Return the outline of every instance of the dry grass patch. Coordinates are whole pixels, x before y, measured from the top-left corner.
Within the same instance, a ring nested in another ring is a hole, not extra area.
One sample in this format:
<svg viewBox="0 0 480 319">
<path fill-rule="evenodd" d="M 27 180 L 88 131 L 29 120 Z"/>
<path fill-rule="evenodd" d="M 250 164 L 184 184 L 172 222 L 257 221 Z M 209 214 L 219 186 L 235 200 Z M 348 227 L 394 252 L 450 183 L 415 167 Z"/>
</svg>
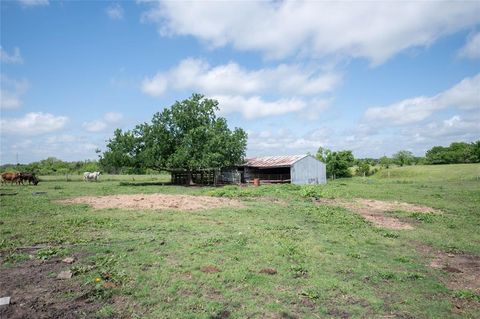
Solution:
<svg viewBox="0 0 480 319">
<path fill-rule="evenodd" d="M 158 194 L 135 194 L 131 195 L 90 196 L 84 196 L 57 201 L 60 203 L 67 204 L 87 204 L 97 209 L 111 208 L 134 209 L 174 209 L 184 211 L 191 211 L 215 208 L 224 207 L 242 207 L 241 201 L 227 198 L 220 198 L 205 196 L 177 195 Z"/>
<path fill-rule="evenodd" d="M 318 202 L 316 203 L 342 207 L 359 214 L 367 220 L 373 223 L 375 226 L 383 228 L 399 230 L 406 230 L 413 229 L 412 225 L 395 217 L 389 216 L 385 216 L 386 212 L 398 210 L 421 213 L 440 213 L 440 211 L 434 209 L 426 206 L 400 202 L 395 201 L 391 202 L 369 199 L 356 198 L 352 200 L 338 199 L 327 199 L 323 198 L 316 201 Z"/>
</svg>

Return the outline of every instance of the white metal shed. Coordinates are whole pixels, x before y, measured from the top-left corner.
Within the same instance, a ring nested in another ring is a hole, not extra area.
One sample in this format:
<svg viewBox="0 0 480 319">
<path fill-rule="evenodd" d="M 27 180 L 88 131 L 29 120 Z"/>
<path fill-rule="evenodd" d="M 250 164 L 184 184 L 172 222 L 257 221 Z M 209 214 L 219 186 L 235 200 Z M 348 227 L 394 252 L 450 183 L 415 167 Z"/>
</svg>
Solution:
<svg viewBox="0 0 480 319">
<path fill-rule="evenodd" d="M 292 156 L 276 156 L 249 158 L 242 167 L 245 181 L 250 181 L 257 178 L 265 182 L 289 182 L 300 185 L 309 184 L 326 184 L 326 165 L 311 155 L 294 155 Z"/>
</svg>

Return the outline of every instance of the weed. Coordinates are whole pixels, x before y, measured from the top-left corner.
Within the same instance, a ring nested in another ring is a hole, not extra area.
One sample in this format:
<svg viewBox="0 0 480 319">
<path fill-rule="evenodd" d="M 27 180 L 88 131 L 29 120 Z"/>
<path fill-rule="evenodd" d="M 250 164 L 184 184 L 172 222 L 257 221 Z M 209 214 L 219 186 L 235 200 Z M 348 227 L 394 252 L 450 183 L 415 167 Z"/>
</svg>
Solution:
<svg viewBox="0 0 480 319">
<path fill-rule="evenodd" d="M 111 318 L 115 317 L 115 309 L 112 305 L 108 305 L 108 304 L 104 306 L 97 312 L 99 318 Z"/>
<path fill-rule="evenodd" d="M 43 260 L 47 260 L 58 255 L 60 250 L 54 247 L 50 247 L 52 248 L 47 248 L 41 249 L 37 251 L 36 256 L 37 258 Z"/>
<path fill-rule="evenodd" d="M 356 253 L 347 253 L 347 257 L 348 256 L 352 258 L 359 259 L 363 257 L 359 254 L 357 253 Z"/>
<path fill-rule="evenodd" d="M 389 238 L 398 238 L 399 236 L 399 234 L 390 232 L 385 232 L 381 234 L 384 236 L 382 237 Z"/>
<path fill-rule="evenodd" d="M 290 271 L 292 274 L 294 278 L 306 277 L 308 274 L 308 270 L 302 265 L 291 265 L 290 267 Z"/>
<path fill-rule="evenodd" d="M 463 249 L 462 251 L 458 246 L 454 245 L 448 245 L 445 247 L 445 251 L 448 253 L 457 254 L 459 254 L 463 253 Z"/>
<path fill-rule="evenodd" d="M 382 279 L 387 281 L 392 280 L 393 280 L 397 279 L 397 275 L 395 273 L 387 271 L 383 272 L 381 272 L 377 275 Z"/>
<path fill-rule="evenodd" d="M 11 263 L 13 264 L 25 261 L 29 259 L 29 257 L 27 254 L 19 253 L 14 253 L 7 254 L 4 259 L 5 263 Z"/>
<path fill-rule="evenodd" d="M 424 277 L 423 275 L 416 273 L 410 273 L 406 274 L 405 278 L 408 280 L 412 280 L 413 281 L 423 279 Z"/>
<path fill-rule="evenodd" d="M 87 273 L 95 268 L 93 265 L 75 265 L 70 268 L 70 270 L 73 275 L 78 275 Z"/>
<path fill-rule="evenodd" d="M 95 266 L 96 271 L 100 274 L 100 276 L 103 280 L 115 283 L 119 285 L 125 283 L 128 279 L 126 272 L 118 269 L 117 265 L 119 257 L 112 255 L 105 256 L 100 256 L 96 258 L 95 262 Z"/>
<path fill-rule="evenodd" d="M 480 302 L 480 294 L 474 292 L 470 290 L 459 290 L 454 292 L 454 297 L 461 299 L 465 299 L 474 300 Z"/>
<path fill-rule="evenodd" d="M 308 185 L 307 186 L 303 186 L 300 190 L 300 196 L 308 198 L 314 198 L 318 199 L 322 197 L 322 192 L 320 186 Z"/>
<path fill-rule="evenodd" d="M 403 256 L 399 256 L 401 257 L 395 257 L 394 260 L 402 263 L 407 263 L 411 262 L 410 258 Z"/>
<path fill-rule="evenodd" d="M 307 290 L 303 290 L 300 294 L 302 296 L 306 297 L 311 300 L 316 300 L 320 298 L 320 294 L 316 291 L 311 289 Z"/>
<path fill-rule="evenodd" d="M 422 222 L 427 223 L 432 223 L 434 222 L 436 218 L 435 214 L 431 213 L 425 213 L 413 212 L 408 216 Z"/>
</svg>

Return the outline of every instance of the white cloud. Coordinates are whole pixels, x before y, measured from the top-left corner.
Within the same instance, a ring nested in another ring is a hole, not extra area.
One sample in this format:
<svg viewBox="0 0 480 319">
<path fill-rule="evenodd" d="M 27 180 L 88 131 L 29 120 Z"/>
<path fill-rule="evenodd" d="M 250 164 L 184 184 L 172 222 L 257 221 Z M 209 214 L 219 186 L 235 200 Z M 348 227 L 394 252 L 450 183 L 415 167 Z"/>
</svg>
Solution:
<svg viewBox="0 0 480 319">
<path fill-rule="evenodd" d="M 36 112 L 31 112 L 20 118 L 4 118 L 0 120 L 0 130 L 5 134 L 28 135 L 34 135 L 47 133 L 60 130 L 66 125 L 69 119 L 65 116 L 56 116 L 50 113 Z"/>
<path fill-rule="evenodd" d="M 82 126 L 86 131 L 94 133 L 103 131 L 108 128 L 112 125 L 117 123 L 121 121 L 123 119 L 123 115 L 121 113 L 113 112 L 108 112 L 106 113 L 105 113 L 102 119 L 89 121 L 83 123 Z"/>
<path fill-rule="evenodd" d="M 124 16 L 124 10 L 123 8 L 120 4 L 116 3 L 117 4 L 113 4 L 106 8 L 106 12 L 109 18 L 113 20 L 122 20 Z"/>
<path fill-rule="evenodd" d="M 240 113 L 247 119 L 285 114 L 286 113 L 302 111 L 305 118 L 317 118 L 319 112 L 326 108 L 330 103 L 330 99 L 318 98 L 319 94 L 330 92 L 340 84 L 341 76 L 333 72 L 322 73 L 318 68 L 281 64 L 275 67 L 255 70 L 247 70 L 233 62 L 217 66 L 212 66 L 200 59 L 185 59 L 175 67 L 165 72 L 160 72 L 151 78 L 146 78 L 142 83 L 142 91 L 149 95 L 157 97 L 170 90 L 181 91 L 192 91 L 201 92 L 220 101 L 221 113 Z M 267 99 L 262 96 L 271 97 Z"/>
<path fill-rule="evenodd" d="M 22 6 L 27 7 L 44 6 L 50 5 L 49 4 L 49 0 L 18 0 L 21 4 Z"/>
<path fill-rule="evenodd" d="M 23 63 L 23 59 L 20 53 L 19 47 L 15 47 L 12 54 L 10 54 L 0 46 L 0 60 L 2 63 L 13 64 L 21 64 Z"/>
<path fill-rule="evenodd" d="M 295 133 L 287 129 L 282 129 L 273 131 L 269 130 L 259 131 L 248 131 L 248 141 L 247 152 L 248 156 L 277 155 L 296 154 L 315 153 L 319 146 L 330 145 L 333 133 L 329 128 L 321 128 L 303 134 Z"/>
<path fill-rule="evenodd" d="M 67 161 L 93 159 L 97 158 L 95 151 L 103 143 L 99 140 L 92 140 L 91 137 L 70 135 L 66 134 L 56 134 L 54 135 L 44 135 L 37 137 L 24 138 L 10 137 L 6 142 L 2 144 L 2 163 L 12 162 L 16 162 L 17 154 L 20 162 L 24 163 L 41 160 L 53 156 Z"/>
<path fill-rule="evenodd" d="M 480 58 L 480 32 L 475 34 L 474 34 L 469 37 L 467 42 L 464 47 L 462 47 L 459 51 L 459 56 L 473 59 Z"/>
<path fill-rule="evenodd" d="M 18 80 L 12 79 L 5 75 L 0 74 L 0 109 L 8 109 L 19 108 L 22 104 L 21 97 L 25 94 L 28 89 L 29 85 L 28 81 L 24 79 L 22 80 Z"/>
<path fill-rule="evenodd" d="M 339 85 L 342 77 L 338 74 L 331 72 L 319 74 L 318 68 L 304 67 L 297 65 L 291 65 L 281 64 L 274 68 L 264 68 L 256 70 L 247 70 L 233 62 L 213 67 L 203 60 L 190 58 L 181 61 L 179 65 L 166 72 L 159 72 L 154 77 L 144 79 L 142 86 L 142 91 L 152 96 L 160 96 L 168 90 L 192 90 L 210 94 L 244 95 L 249 94 L 270 93 L 294 95 L 312 95 L 331 91 Z"/>
<path fill-rule="evenodd" d="M 113 112 L 108 112 L 104 114 L 104 120 L 108 123 L 117 123 L 123 119 L 123 115 L 121 113 Z"/>
<path fill-rule="evenodd" d="M 458 141 L 470 139 L 476 135 L 477 139 L 480 135 L 480 114 L 474 114 L 467 117 L 459 115 L 455 115 L 445 120 L 438 122 L 433 122 L 423 127 L 419 127 L 413 130 L 418 136 L 422 136 L 426 138 L 437 139 L 435 140 L 446 137 Z M 408 134 L 407 130 L 404 134 Z"/>
<path fill-rule="evenodd" d="M 92 120 L 94 121 L 84 122 L 82 125 L 82 126 L 86 131 L 91 132 L 99 132 L 104 130 L 107 128 L 107 124 L 104 122 L 100 120 Z"/>
<path fill-rule="evenodd" d="M 282 58 L 298 54 L 316 57 L 335 55 L 366 58 L 377 64 L 410 47 L 428 46 L 441 37 L 475 25 L 480 22 L 480 7 L 477 2 L 438 2 L 428 1 L 406 2 L 362 2 L 286 1 L 211 2 L 160 1 L 149 4 L 151 8 L 143 14 L 142 20 L 157 23 L 162 36 L 179 35 L 193 36 L 212 47 L 231 45 L 236 49 L 261 51 L 269 58 Z"/>
<path fill-rule="evenodd" d="M 213 98 L 219 101 L 220 108 L 220 112 L 225 114 L 237 112 L 242 114 L 245 118 L 250 119 L 283 114 L 287 113 L 300 111 L 306 107 L 305 101 L 293 98 L 289 99 L 282 99 L 274 101 L 266 101 L 257 96 L 246 98 L 239 96 L 213 96 Z"/>
<path fill-rule="evenodd" d="M 365 118 L 369 123 L 377 122 L 378 124 L 387 125 L 391 124 L 398 125 L 405 125 L 422 121 L 429 117 L 435 112 L 439 110 L 451 107 L 467 110 L 476 110 L 480 111 L 480 74 L 463 80 L 451 88 L 432 97 L 422 96 L 406 99 L 388 106 L 382 107 L 372 107 L 367 109 L 365 113 Z"/>
</svg>

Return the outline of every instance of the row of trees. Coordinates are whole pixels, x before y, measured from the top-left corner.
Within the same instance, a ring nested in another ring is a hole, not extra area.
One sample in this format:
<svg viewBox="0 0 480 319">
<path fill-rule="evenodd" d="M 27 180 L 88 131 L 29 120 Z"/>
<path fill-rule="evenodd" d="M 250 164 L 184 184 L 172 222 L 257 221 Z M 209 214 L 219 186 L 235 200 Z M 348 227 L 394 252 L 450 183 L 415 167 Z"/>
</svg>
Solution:
<svg viewBox="0 0 480 319">
<path fill-rule="evenodd" d="M 466 143 L 462 142 L 452 143 L 449 147 L 436 146 L 426 152 L 426 157 L 415 157 L 412 152 L 406 150 L 402 150 L 396 153 L 391 157 L 383 156 L 378 159 L 369 158 L 361 159 L 355 159 L 351 150 L 334 151 L 321 147 L 317 151 L 316 158 L 327 164 L 327 176 L 332 178 L 349 177 L 354 173 L 360 176 L 367 176 L 376 172 L 378 166 L 382 168 L 388 168 L 393 165 L 401 166 L 415 165 L 469 163 L 480 163 L 480 140 L 472 143 Z"/>
<path fill-rule="evenodd" d="M 55 175 L 76 174 L 80 174 L 86 171 L 92 172 L 100 170 L 99 166 L 98 161 L 89 161 L 91 160 L 82 161 L 66 162 L 61 160 L 54 157 L 50 157 L 40 161 L 34 162 L 27 164 L 9 164 L 3 165 L 0 169 L 2 171 L 13 171 L 30 172 L 34 172 L 39 175 Z"/>
<path fill-rule="evenodd" d="M 321 146 L 317 151 L 316 158 L 325 163 L 327 167 L 327 176 L 332 178 L 351 177 L 353 173 L 360 176 L 367 176 L 376 172 L 377 168 L 374 167 L 379 166 L 383 168 L 388 168 L 392 165 L 403 166 L 425 164 L 425 159 L 420 157 L 416 157 L 409 151 L 402 150 L 394 154 L 391 158 L 384 156 L 378 159 L 371 158 L 359 159 L 354 158 L 352 151 L 348 150 L 336 151 L 332 151 Z"/>
<path fill-rule="evenodd" d="M 450 144 L 448 147 L 436 146 L 426 152 L 426 162 L 429 164 L 443 164 L 466 163 L 476 163 L 480 162 L 480 140 L 475 142 L 471 143 L 458 142 Z"/>
</svg>

